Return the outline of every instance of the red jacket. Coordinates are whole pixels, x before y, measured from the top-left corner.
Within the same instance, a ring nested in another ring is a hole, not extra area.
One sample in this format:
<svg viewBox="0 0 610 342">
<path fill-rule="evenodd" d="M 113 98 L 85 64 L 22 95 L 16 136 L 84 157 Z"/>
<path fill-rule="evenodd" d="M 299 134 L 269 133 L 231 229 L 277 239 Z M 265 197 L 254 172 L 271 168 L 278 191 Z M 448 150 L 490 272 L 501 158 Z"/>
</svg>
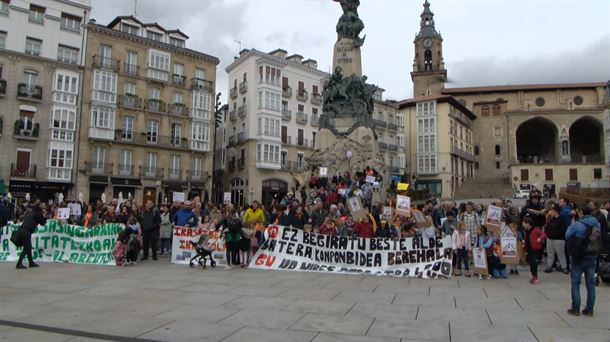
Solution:
<svg viewBox="0 0 610 342">
<path fill-rule="evenodd" d="M 367 221 L 368 222 L 360 222 L 356 223 L 354 227 L 354 231 L 358 237 L 363 238 L 369 238 L 373 237 L 374 234 L 372 225 Z"/>
<path fill-rule="evenodd" d="M 530 250 L 536 251 L 540 251 L 543 249 L 543 245 L 542 240 L 546 238 L 546 234 L 538 227 L 532 227 L 530 231 L 528 233 L 528 239 Z M 536 240 L 541 239 L 540 243 Z"/>
</svg>

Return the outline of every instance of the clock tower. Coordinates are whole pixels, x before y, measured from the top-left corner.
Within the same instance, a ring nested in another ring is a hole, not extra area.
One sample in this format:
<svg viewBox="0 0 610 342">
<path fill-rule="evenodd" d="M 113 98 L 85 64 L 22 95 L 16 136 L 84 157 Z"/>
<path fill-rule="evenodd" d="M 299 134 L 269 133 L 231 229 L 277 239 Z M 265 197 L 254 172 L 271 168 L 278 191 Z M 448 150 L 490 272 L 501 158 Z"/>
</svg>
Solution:
<svg viewBox="0 0 610 342">
<path fill-rule="evenodd" d="M 430 8 L 430 3 L 426 0 L 424 4 L 424 9 L 421 15 L 420 31 L 416 36 L 414 41 L 415 53 L 411 75 L 414 89 L 414 97 L 432 95 L 440 95 L 445 82 L 447 78 L 447 71 L 445 67 L 442 52 L 442 44 L 443 40 L 440 34 L 436 31 L 434 23 L 434 15 Z"/>
</svg>

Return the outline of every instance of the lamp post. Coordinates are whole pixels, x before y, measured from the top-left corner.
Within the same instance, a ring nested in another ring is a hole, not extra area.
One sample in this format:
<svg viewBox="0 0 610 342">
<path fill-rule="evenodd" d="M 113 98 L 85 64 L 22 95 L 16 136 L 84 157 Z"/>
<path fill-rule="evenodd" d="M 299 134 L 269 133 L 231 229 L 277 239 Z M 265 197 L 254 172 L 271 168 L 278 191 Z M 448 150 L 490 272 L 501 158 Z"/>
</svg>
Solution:
<svg viewBox="0 0 610 342">
<path fill-rule="evenodd" d="M 210 189 L 211 193 L 211 198 L 214 198 L 215 194 L 214 192 L 214 188 L 216 180 L 215 173 L 216 175 L 216 157 L 215 155 L 216 151 L 217 133 L 217 129 L 222 122 L 224 118 L 222 117 L 221 108 L 222 108 L 220 99 L 221 95 L 221 91 L 216 95 L 215 110 L 214 131 L 214 135 L 212 155 L 213 160 L 212 161 L 211 185 Z"/>
</svg>

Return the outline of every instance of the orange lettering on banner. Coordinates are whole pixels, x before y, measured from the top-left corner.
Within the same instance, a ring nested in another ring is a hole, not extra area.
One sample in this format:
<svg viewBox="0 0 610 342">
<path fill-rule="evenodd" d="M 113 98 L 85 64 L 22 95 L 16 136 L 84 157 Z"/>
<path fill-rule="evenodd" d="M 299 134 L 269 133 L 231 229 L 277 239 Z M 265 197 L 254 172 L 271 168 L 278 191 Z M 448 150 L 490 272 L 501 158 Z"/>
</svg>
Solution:
<svg viewBox="0 0 610 342">
<path fill-rule="evenodd" d="M 276 226 L 270 226 L 267 228 L 269 239 L 277 239 L 278 233 L 278 227 Z"/>
<path fill-rule="evenodd" d="M 274 262 L 275 262 L 276 258 L 275 256 L 269 256 L 265 254 L 260 254 L 257 258 L 255 262 L 255 264 L 259 266 L 264 266 L 262 265 L 269 267 L 273 266 Z"/>
</svg>

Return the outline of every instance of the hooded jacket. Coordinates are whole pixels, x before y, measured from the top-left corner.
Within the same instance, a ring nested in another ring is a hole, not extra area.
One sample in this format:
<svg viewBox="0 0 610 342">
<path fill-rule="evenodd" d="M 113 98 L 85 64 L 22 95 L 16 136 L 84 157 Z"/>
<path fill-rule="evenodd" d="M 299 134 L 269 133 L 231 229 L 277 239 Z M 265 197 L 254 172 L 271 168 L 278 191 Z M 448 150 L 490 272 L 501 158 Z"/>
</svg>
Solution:
<svg viewBox="0 0 610 342">
<path fill-rule="evenodd" d="M 575 222 L 569 226 L 565 234 L 565 239 L 568 240 L 574 236 L 578 238 L 584 238 L 587 226 L 591 226 L 595 229 L 600 229 L 599 223 L 595 217 L 587 215 Z"/>
</svg>

